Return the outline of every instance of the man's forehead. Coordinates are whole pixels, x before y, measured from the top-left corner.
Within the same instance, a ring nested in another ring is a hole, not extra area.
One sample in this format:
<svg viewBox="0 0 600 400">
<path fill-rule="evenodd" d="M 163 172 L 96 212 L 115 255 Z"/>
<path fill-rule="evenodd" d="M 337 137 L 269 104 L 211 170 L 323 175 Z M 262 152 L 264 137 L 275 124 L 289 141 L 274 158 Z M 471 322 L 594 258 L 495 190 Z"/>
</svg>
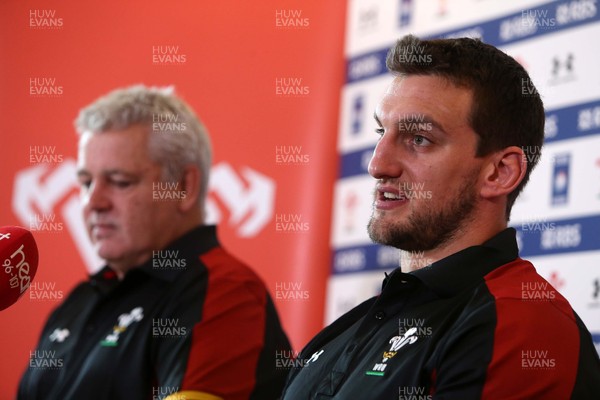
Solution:
<svg viewBox="0 0 600 400">
<path fill-rule="evenodd" d="M 78 148 L 81 148 L 84 144 L 88 142 L 94 133 L 88 130 L 84 131 L 79 134 L 78 143 Z"/>
<path fill-rule="evenodd" d="M 82 167 L 98 169 L 136 169 L 154 163 L 150 156 L 147 141 L 148 133 L 141 131 L 111 131 L 95 133 L 86 131 L 81 134 L 78 147 L 78 165 Z"/>
<path fill-rule="evenodd" d="M 392 112 L 400 114 L 406 114 L 423 113 L 439 111 L 453 115 L 458 111 L 466 114 L 470 112 L 472 101 L 472 93 L 469 89 L 455 85 L 445 78 L 431 75 L 411 75 L 409 76 L 397 76 L 388 86 L 384 94 L 376 106 L 375 113 L 381 117 L 387 113 Z"/>
<path fill-rule="evenodd" d="M 140 151 L 144 153 L 147 149 L 148 131 L 136 127 L 132 127 L 126 129 L 114 131 L 107 131 L 99 132 L 85 131 L 81 133 L 78 142 L 78 147 L 79 151 L 91 148 L 114 148 L 115 152 L 131 151 L 136 152 Z"/>
<path fill-rule="evenodd" d="M 467 88 L 455 85 L 452 81 L 445 77 L 436 75 L 396 75 L 388 85 L 386 89 L 385 95 L 400 95 L 408 90 L 413 91 L 425 91 L 429 89 L 451 89 L 468 90 Z"/>
</svg>

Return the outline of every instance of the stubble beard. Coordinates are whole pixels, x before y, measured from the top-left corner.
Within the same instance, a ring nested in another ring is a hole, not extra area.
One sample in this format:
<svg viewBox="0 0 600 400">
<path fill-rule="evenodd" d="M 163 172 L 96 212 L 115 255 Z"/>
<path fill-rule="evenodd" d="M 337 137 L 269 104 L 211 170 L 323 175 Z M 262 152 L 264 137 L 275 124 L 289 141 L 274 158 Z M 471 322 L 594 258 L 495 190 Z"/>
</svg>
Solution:
<svg viewBox="0 0 600 400">
<path fill-rule="evenodd" d="M 443 208 L 435 209 L 428 206 L 428 202 L 423 202 L 418 205 L 422 210 L 414 210 L 408 217 L 406 222 L 389 221 L 382 217 L 376 218 L 374 210 L 368 225 L 369 236 L 373 242 L 394 247 L 406 251 L 426 251 L 438 248 L 453 240 L 460 231 L 464 229 L 473 218 L 472 213 L 476 203 L 475 179 L 467 179 L 464 185 L 456 191 L 453 197 L 450 201 L 445 200 Z"/>
</svg>

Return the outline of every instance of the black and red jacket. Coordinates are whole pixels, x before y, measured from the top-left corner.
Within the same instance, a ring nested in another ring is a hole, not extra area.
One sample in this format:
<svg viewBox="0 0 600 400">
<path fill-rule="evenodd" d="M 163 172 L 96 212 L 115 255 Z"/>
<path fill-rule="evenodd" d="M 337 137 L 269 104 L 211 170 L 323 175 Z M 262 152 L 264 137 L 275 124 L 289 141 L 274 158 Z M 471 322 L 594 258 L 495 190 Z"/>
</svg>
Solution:
<svg viewBox="0 0 600 400">
<path fill-rule="evenodd" d="M 387 399 L 409 400 L 454 399 L 459 400 L 482 399 L 600 399 L 600 362 L 589 332 L 566 300 L 546 281 L 539 275 L 530 263 L 519 258 L 514 229 L 508 228 L 480 246 L 470 247 L 414 272 L 403 274 L 399 268 L 385 279 L 381 294 L 364 302 L 327 327 L 312 340 L 299 355 L 302 367 L 291 370 L 283 400 L 332 399 Z"/>
<path fill-rule="evenodd" d="M 257 275 L 219 246 L 214 226 L 203 226 L 195 229 L 177 240 L 166 249 L 153 253 L 152 259 L 139 267 L 130 270 L 120 282 L 112 270 L 106 268 L 75 288 L 65 301 L 51 315 L 44 328 L 36 350 L 32 351 L 29 366 L 20 382 L 18 400 L 49 399 L 65 400 L 174 399 L 278 399 L 283 386 L 286 371 L 276 368 L 275 353 L 291 349 L 267 290 Z"/>
</svg>

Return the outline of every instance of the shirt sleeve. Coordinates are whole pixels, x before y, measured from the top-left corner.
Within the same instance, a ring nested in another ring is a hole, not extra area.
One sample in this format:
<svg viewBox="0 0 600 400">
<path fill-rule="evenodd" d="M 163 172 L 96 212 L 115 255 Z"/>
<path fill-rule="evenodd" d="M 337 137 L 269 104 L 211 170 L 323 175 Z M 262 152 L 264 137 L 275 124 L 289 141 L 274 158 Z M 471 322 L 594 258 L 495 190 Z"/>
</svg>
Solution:
<svg viewBox="0 0 600 400">
<path fill-rule="evenodd" d="M 264 371 L 258 371 L 259 360 L 265 346 L 265 337 L 267 292 L 262 282 L 246 269 L 237 269 L 230 264 L 237 262 L 218 249 L 210 252 L 207 259 L 203 260 L 208 270 L 208 277 L 201 307 L 196 312 L 201 314 L 200 320 L 192 325 L 182 340 L 164 338 L 158 346 L 156 364 L 156 373 L 162 393 L 169 392 L 175 395 L 179 392 L 201 394 L 200 399 L 222 398 L 227 399 L 249 399 Z M 182 293 L 181 307 L 194 299 L 194 293 Z"/>
<path fill-rule="evenodd" d="M 471 311 L 450 334 L 434 374 L 433 399 L 440 399 L 527 399 L 570 398 L 578 369 L 579 339 L 579 330 L 572 316 L 553 301 L 529 301 L 511 298 L 495 298 Z"/>
</svg>

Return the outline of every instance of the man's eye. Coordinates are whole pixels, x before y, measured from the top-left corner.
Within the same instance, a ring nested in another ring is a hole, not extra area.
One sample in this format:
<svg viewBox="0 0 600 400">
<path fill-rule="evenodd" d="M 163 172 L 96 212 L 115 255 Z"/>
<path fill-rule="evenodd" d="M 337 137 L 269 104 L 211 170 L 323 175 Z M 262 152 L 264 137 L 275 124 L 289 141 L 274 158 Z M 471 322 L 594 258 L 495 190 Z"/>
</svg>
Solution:
<svg viewBox="0 0 600 400">
<path fill-rule="evenodd" d="M 425 137 L 421 135 L 414 135 L 413 138 L 413 144 L 420 146 L 426 146 L 432 143 L 431 142 L 431 141 Z"/>
<path fill-rule="evenodd" d="M 91 184 L 91 180 L 79 180 L 78 185 L 79 183 L 80 188 L 89 189 L 89 188 Z"/>
<path fill-rule="evenodd" d="M 131 186 L 132 182 L 130 181 L 117 180 L 113 180 L 112 183 L 115 186 L 119 188 L 127 188 L 127 187 Z"/>
<path fill-rule="evenodd" d="M 384 132 L 385 132 L 384 128 L 380 127 L 378 128 L 376 128 L 375 131 L 379 136 L 383 136 Z"/>
</svg>

